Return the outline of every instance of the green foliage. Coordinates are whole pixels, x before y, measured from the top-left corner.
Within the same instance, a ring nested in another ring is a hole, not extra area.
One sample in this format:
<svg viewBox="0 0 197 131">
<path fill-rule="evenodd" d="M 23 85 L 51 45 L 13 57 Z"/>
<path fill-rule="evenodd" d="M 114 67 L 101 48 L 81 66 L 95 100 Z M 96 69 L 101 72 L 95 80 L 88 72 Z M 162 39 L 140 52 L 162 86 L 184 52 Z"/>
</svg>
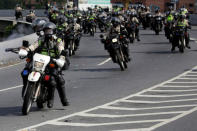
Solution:
<svg viewBox="0 0 197 131">
<path fill-rule="evenodd" d="M 5 30 L 5 34 L 8 35 L 10 34 L 15 27 L 15 25 L 10 25 L 6 26 Z"/>
<path fill-rule="evenodd" d="M 0 0 L 0 9 L 13 9 L 15 6 L 17 2 L 16 0 Z"/>
</svg>

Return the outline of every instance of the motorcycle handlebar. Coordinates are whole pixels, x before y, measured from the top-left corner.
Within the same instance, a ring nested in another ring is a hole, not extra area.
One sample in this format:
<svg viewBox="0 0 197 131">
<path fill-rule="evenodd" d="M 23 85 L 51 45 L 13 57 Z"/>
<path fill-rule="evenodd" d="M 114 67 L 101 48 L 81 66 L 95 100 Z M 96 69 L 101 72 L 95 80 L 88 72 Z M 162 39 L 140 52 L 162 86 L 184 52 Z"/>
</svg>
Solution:
<svg viewBox="0 0 197 131">
<path fill-rule="evenodd" d="M 18 53 L 18 52 L 20 48 L 7 48 L 6 47 L 5 52 L 9 52 Z"/>
</svg>

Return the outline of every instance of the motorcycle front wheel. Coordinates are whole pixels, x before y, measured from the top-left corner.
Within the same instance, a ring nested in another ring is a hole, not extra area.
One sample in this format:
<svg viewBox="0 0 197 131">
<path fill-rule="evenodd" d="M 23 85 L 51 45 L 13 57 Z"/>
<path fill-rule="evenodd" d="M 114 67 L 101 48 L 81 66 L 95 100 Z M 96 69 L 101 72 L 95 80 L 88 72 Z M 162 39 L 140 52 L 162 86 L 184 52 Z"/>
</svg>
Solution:
<svg viewBox="0 0 197 131">
<path fill-rule="evenodd" d="M 35 83 L 31 83 L 29 82 L 28 84 L 26 93 L 24 97 L 24 100 L 22 108 L 22 114 L 24 115 L 28 115 L 30 111 L 31 107 L 33 103 L 33 97 L 35 93 L 35 91 L 36 87 L 35 89 L 36 84 Z"/>
</svg>

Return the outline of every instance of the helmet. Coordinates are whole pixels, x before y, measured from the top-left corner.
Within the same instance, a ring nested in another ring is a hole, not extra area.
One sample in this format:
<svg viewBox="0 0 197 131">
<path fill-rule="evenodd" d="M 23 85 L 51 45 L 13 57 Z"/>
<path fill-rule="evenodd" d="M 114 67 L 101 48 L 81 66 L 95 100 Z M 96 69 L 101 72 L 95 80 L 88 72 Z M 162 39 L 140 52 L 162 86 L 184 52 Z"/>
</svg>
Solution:
<svg viewBox="0 0 197 131">
<path fill-rule="evenodd" d="M 53 33 L 54 35 L 56 30 L 56 25 L 55 24 L 51 22 L 48 22 L 44 25 L 43 29 L 45 37 L 49 38 L 52 37 Z"/>
<path fill-rule="evenodd" d="M 179 17 L 180 20 L 182 20 L 186 18 L 187 17 L 183 14 L 180 14 Z"/>
<path fill-rule="evenodd" d="M 136 17 L 137 15 L 137 13 L 135 12 L 131 12 L 130 16 L 132 17 Z"/>
<path fill-rule="evenodd" d="M 16 7 L 20 7 L 20 4 L 16 4 Z"/>
<path fill-rule="evenodd" d="M 31 13 L 34 13 L 34 10 L 32 9 L 28 11 Z"/>
<path fill-rule="evenodd" d="M 60 15 L 58 18 L 58 23 L 61 24 L 65 23 L 67 20 L 67 19 L 64 15 Z"/>
<path fill-rule="evenodd" d="M 74 19 L 73 18 L 69 18 L 67 23 L 70 24 L 74 23 Z"/>
<path fill-rule="evenodd" d="M 40 19 L 35 19 L 32 23 L 32 27 L 35 32 L 39 35 L 38 33 L 43 30 L 43 27 L 47 21 L 48 20 Z"/>
<path fill-rule="evenodd" d="M 159 8 L 155 9 L 155 13 L 159 13 L 159 9 L 157 9 Z"/>
<path fill-rule="evenodd" d="M 53 13 L 58 13 L 59 12 L 58 8 L 53 8 Z"/>
<path fill-rule="evenodd" d="M 111 19 L 112 26 L 113 25 L 115 27 L 119 25 L 120 24 L 120 20 L 118 18 L 114 17 Z"/>
</svg>

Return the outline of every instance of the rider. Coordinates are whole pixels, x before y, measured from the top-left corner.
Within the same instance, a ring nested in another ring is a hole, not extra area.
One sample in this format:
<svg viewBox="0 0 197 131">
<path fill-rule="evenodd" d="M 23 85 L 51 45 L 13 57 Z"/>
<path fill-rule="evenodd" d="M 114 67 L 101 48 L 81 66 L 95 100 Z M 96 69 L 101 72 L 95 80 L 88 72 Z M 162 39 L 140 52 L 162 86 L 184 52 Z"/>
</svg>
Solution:
<svg viewBox="0 0 197 131">
<path fill-rule="evenodd" d="M 136 25 L 135 31 L 135 35 L 136 35 L 138 41 L 140 41 L 139 34 L 139 23 L 140 25 L 139 21 L 137 17 L 137 13 L 136 12 L 132 12 L 130 15 L 130 21 Z"/>
<path fill-rule="evenodd" d="M 108 35 L 106 36 L 110 36 L 111 34 L 126 35 L 127 35 L 127 32 L 125 27 L 124 26 L 123 24 L 122 26 L 120 19 L 117 17 L 113 17 L 111 21 L 112 25 L 112 26 Z M 123 49 L 124 53 L 127 57 L 130 62 L 129 47 L 128 42 L 125 43 L 123 43 Z M 112 56 L 115 56 L 111 54 L 112 52 L 110 53 L 112 58 L 113 62 L 115 62 L 115 58 Z M 107 50 L 110 52 L 110 49 Z"/>
<path fill-rule="evenodd" d="M 55 9 L 54 7 L 53 12 L 51 16 L 51 22 L 55 23 L 56 24 L 57 23 L 57 19 L 59 15 L 58 11 L 59 13 L 59 11 L 56 7 Z"/>
<path fill-rule="evenodd" d="M 189 33 L 187 32 L 187 28 L 191 28 L 189 24 L 187 18 L 186 20 L 185 15 L 181 14 L 180 13 L 178 20 L 177 21 L 174 25 L 174 27 L 179 27 L 177 28 L 182 27 L 186 28 L 185 29 L 185 31 L 184 35 L 185 33 L 186 46 L 189 50 L 191 47 L 189 45 Z M 172 43 L 172 47 L 171 51 L 174 51 L 175 49 L 175 47 Z"/>
<path fill-rule="evenodd" d="M 35 10 L 31 9 L 29 12 L 28 16 L 35 17 Z"/>
<path fill-rule="evenodd" d="M 20 5 L 21 4 L 17 4 L 15 8 L 15 16 L 20 15 L 22 16 L 22 9 Z"/>
<path fill-rule="evenodd" d="M 186 30 L 185 37 L 186 42 L 186 46 L 189 50 L 191 47 L 189 45 L 189 33 L 187 31 L 188 27 L 190 30 L 191 27 L 187 19 L 186 20 L 186 16 L 184 14 L 180 14 L 179 17 L 178 21 L 175 23 L 175 26 L 178 27 L 185 27 L 185 32 Z"/>
<path fill-rule="evenodd" d="M 63 44 L 61 39 L 56 37 L 55 35 L 56 25 L 50 22 L 46 23 L 43 28 L 44 34 L 44 35 L 43 39 L 39 39 L 38 41 L 31 45 L 27 48 L 24 48 L 29 52 L 36 52 L 40 53 L 44 55 L 48 55 L 53 58 L 57 59 L 57 63 L 65 63 L 65 53 Z M 65 90 L 65 81 L 62 75 L 61 71 L 59 71 L 58 64 L 55 68 L 50 70 L 50 82 L 48 83 L 46 83 L 49 88 L 49 93 L 47 106 L 49 107 L 47 108 L 51 108 L 53 107 L 54 93 L 55 88 L 57 88 L 61 101 L 63 106 L 68 106 L 69 104 L 66 97 Z M 62 68 L 61 66 L 60 68 Z"/>
</svg>

